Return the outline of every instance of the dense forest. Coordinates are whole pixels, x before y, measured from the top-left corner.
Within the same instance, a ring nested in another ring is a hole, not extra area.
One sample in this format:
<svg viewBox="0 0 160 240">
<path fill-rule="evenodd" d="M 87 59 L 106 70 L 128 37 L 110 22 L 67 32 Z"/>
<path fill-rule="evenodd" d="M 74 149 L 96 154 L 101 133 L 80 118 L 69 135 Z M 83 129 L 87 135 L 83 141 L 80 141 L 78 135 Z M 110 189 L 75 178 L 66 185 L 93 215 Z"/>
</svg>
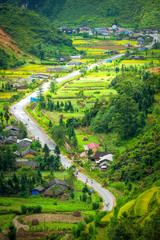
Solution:
<svg viewBox="0 0 160 240">
<path fill-rule="evenodd" d="M 29 9 L 34 10 L 39 13 L 49 18 L 55 22 L 58 26 L 64 24 L 72 26 L 80 25 L 101 26 L 109 26 L 112 24 L 117 23 L 119 26 L 139 28 L 147 28 L 145 27 L 159 28 L 160 24 L 158 20 L 160 17 L 160 1 L 158 0 L 151 1 L 149 0 L 144 1 L 136 0 L 137 1 L 129 0 L 130 1 L 124 0 L 119 1 L 113 0 L 86 0 L 75 0 L 49 0 L 45 1 L 39 0 L 40 1 L 34 0 L 18 0 L 14 1 L 8 0 L 1 0 L 0 3 L 9 3 L 16 4 L 20 7 Z"/>
</svg>

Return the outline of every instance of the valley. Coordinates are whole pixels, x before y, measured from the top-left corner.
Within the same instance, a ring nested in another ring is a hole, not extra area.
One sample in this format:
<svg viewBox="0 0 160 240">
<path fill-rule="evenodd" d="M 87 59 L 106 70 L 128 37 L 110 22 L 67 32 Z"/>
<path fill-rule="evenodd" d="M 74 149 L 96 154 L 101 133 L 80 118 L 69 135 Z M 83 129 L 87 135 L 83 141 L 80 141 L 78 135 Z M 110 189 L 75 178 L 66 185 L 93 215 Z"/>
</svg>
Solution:
<svg viewBox="0 0 160 240">
<path fill-rule="evenodd" d="M 42 1 L 18 0 L 13 3 L 7 0 L 0 2 L 0 135 L 0 239 L 19 240 L 23 239 L 66 240 L 70 239 L 77 240 L 117 240 L 121 239 L 140 240 L 159 240 L 159 228 L 160 177 L 159 173 L 160 143 L 159 105 L 160 101 L 160 59 L 159 12 L 159 0 L 149 3 L 126 1 L 122 12 L 122 2 L 107 1 L 75 1 L 73 6 L 72 1 L 65 0 L 59 1 Z M 153 5 L 149 18 L 149 4 Z"/>
</svg>

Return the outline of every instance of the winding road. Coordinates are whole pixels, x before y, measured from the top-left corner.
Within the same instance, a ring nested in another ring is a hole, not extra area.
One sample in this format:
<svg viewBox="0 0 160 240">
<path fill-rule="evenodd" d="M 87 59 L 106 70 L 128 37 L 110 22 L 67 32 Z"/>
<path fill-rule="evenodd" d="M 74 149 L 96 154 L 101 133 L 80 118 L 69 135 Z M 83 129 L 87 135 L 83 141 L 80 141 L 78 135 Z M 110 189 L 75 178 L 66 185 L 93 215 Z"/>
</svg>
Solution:
<svg viewBox="0 0 160 240">
<path fill-rule="evenodd" d="M 32 97 L 37 97 L 37 91 L 35 91 L 17 103 L 10 107 L 10 111 L 15 118 L 19 121 L 24 122 L 22 123 L 26 125 L 28 131 L 35 139 L 39 139 L 39 140 L 44 147 L 45 142 L 53 153 L 53 151 L 56 145 L 52 139 L 28 116 L 24 109 L 24 107 L 28 104 L 29 104 L 31 96 Z M 115 199 L 113 195 L 107 190 L 103 188 L 100 184 L 84 175 L 83 173 L 79 172 L 77 175 L 77 179 L 85 183 L 97 192 L 103 199 L 104 203 L 103 210 L 107 210 L 109 211 L 114 207 L 115 203 Z M 124 53 L 120 54 L 118 54 L 106 59 L 91 65 L 88 68 L 88 70 L 92 69 L 96 66 L 106 63 L 107 62 L 105 61 L 109 59 L 114 60 L 124 55 Z M 74 72 L 61 78 L 57 79 L 57 82 L 61 82 L 69 79 L 79 75 L 81 71 L 76 71 Z M 71 166 L 72 162 L 66 157 L 61 154 L 60 158 L 62 165 L 66 168 Z M 50 83 L 48 82 L 43 85 L 43 92 L 46 92 L 49 88 Z"/>
</svg>

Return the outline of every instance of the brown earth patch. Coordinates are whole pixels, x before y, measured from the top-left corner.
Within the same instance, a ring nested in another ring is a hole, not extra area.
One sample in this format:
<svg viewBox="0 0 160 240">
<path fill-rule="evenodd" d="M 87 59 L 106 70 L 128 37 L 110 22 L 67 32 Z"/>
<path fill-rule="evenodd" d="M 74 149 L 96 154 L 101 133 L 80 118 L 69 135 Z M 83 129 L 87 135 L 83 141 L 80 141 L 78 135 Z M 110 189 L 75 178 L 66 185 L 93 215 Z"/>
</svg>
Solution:
<svg viewBox="0 0 160 240">
<path fill-rule="evenodd" d="M 0 41 L 2 44 L 3 45 L 6 47 L 8 47 L 15 51 L 18 55 L 19 54 L 20 57 L 23 53 L 17 46 L 14 40 L 1 28 L 0 29 Z"/>
<path fill-rule="evenodd" d="M 156 68 L 151 68 L 146 70 L 146 71 L 150 71 L 151 73 L 160 74 L 160 67 L 154 67 Z"/>
<path fill-rule="evenodd" d="M 32 222 L 32 220 L 36 219 L 40 222 L 44 222 L 44 218 L 45 220 L 45 222 L 63 222 L 72 223 L 76 223 L 83 220 L 84 217 L 83 216 L 79 217 L 77 217 L 67 214 L 32 214 L 34 215 L 30 215 L 23 218 L 23 220 L 25 223 Z"/>
</svg>

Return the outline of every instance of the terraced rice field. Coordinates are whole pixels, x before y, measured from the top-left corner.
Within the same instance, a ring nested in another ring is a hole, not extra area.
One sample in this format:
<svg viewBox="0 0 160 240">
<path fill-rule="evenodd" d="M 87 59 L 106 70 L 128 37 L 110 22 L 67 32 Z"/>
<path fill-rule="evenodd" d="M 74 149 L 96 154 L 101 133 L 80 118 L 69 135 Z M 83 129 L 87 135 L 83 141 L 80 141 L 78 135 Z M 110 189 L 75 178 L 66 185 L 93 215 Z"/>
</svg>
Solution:
<svg viewBox="0 0 160 240">
<path fill-rule="evenodd" d="M 109 213 L 102 218 L 100 222 L 101 224 L 102 225 L 108 225 L 110 221 L 111 217 L 113 217 L 113 212 L 111 212 Z"/>
<path fill-rule="evenodd" d="M 135 199 L 131 201 L 130 201 L 120 208 L 118 215 L 118 218 L 120 218 L 123 214 L 125 212 L 128 214 L 130 214 L 131 210 L 132 210 L 134 205 L 136 201 Z"/>
<path fill-rule="evenodd" d="M 139 196 L 136 201 L 135 207 L 134 208 L 134 212 L 136 216 L 141 216 L 145 215 L 148 211 L 149 207 L 149 202 L 150 204 L 151 199 L 153 196 L 158 190 L 158 188 L 153 188 L 149 189 L 148 191 L 146 191 L 140 195 Z"/>
</svg>

